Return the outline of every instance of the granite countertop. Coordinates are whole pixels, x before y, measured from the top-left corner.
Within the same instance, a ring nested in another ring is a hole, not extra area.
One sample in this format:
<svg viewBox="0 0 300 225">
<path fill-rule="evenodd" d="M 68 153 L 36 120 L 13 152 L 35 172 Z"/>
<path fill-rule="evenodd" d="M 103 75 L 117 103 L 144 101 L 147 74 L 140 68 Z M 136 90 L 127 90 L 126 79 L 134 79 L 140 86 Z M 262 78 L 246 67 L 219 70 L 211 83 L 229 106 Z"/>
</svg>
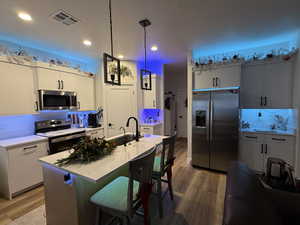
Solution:
<svg viewBox="0 0 300 225">
<path fill-rule="evenodd" d="M 48 141 L 48 138 L 35 135 L 29 135 L 31 136 L 27 136 L 14 138 L 2 140 L 0 140 L 0 147 L 5 148 L 10 148 L 26 144 L 37 143 L 37 142 Z"/>
<path fill-rule="evenodd" d="M 74 175 L 79 176 L 93 182 L 96 182 L 105 177 L 119 168 L 126 164 L 131 160 L 139 156 L 148 151 L 154 147 L 158 144 L 162 143 L 162 139 L 166 136 L 150 135 L 141 138 L 139 142 L 134 141 L 130 142 L 125 146 L 122 145 L 113 150 L 113 153 L 102 158 L 98 160 L 87 164 L 77 163 L 67 165 L 60 167 L 56 164 L 57 160 L 68 157 L 70 155 L 70 151 L 66 151 L 44 157 L 38 160 L 42 163 L 47 165 Z M 110 138 L 108 139 L 112 139 L 123 135 L 118 135 L 118 136 Z"/>
<path fill-rule="evenodd" d="M 240 132 L 245 133 L 255 133 L 266 134 L 279 135 L 283 135 L 296 136 L 296 134 L 294 130 L 289 130 L 285 131 L 279 130 L 267 130 L 251 129 L 241 129 Z"/>
</svg>

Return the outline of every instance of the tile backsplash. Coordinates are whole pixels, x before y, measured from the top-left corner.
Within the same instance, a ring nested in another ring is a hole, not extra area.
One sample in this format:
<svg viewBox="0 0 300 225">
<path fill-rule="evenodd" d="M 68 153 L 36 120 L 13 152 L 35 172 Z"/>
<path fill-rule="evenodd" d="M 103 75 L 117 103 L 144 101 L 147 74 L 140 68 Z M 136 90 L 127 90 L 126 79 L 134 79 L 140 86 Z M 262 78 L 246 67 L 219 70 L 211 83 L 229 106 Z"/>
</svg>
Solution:
<svg viewBox="0 0 300 225">
<path fill-rule="evenodd" d="M 297 110 L 293 109 L 241 109 L 241 115 L 240 126 L 241 130 L 248 130 L 271 131 L 276 131 L 280 132 L 295 133 L 297 126 Z"/>
<path fill-rule="evenodd" d="M 143 123 L 148 124 L 161 122 L 163 118 L 162 117 L 163 113 L 162 113 L 161 109 L 144 109 L 140 111 L 140 116 L 139 114 L 140 120 L 140 122 Z"/>
</svg>

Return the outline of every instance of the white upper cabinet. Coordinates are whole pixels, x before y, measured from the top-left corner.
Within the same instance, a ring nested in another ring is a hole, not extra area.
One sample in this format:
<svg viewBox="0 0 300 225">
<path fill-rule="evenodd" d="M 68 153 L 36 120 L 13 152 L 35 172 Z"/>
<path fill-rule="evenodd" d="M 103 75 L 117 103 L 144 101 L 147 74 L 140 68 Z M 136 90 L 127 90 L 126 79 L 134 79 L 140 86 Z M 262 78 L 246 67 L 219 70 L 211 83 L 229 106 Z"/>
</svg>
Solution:
<svg viewBox="0 0 300 225">
<path fill-rule="evenodd" d="M 84 110 L 82 111 L 89 110 L 95 110 L 95 99 L 94 78 L 80 76 L 76 76 L 76 83 L 75 87 L 76 87 L 75 91 L 77 92 L 77 98 L 79 110 Z"/>
<path fill-rule="evenodd" d="M 13 64 L 4 62 L 0 62 L 0 115 L 26 114 L 31 114 L 36 113 L 37 102 L 36 97 L 34 83 L 34 72 L 32 67 L 28 66 Z"/>
<path fill-rule="evenodd" d="M 51 69 L 43 68 L 37 68 L 38 80 L 38 89 L 47 90 L 54 90 L 69 91 L 73 91 L 75 90 L 76 82 L 76 78 L 78 75 L 73 74 Z"/>
<path fill-rule="evenodd" d="M 149 109 L 158 109 L 161 107 L 160 100 L 161 91 L 160 88 L 161 84 L 160 83 L 161 81 L 160 76 L 154 75 L 152 75 L 152 90 L 143 90 L 144 104 L 144 108 Z"/>
<path fill-rule="evenodd" d="M 251 65 L 245 65 L 243 68 L 240 94 L 241 100 L 240 104 L 242 108 L 288 108 L 292 107 L 292 66 L 291 62 L 282 62 L 280 63 L 260 63 Z"/>
<path fill-rule="evenodd" d="M 240 87 L 241 65 L 239 64 L 236 65 L 222 66 L 219 67 L 206 70 L 196 70 L 194 73 L 194 89 L 200 89 L 221 88 Z"/>
<path fill-rule="evenodd" d="M 56 70 L 49 68 L 37 67 L 38 81 L 38 89 L 48 90 L 67 91 L 72 91 L 77 93 L 78 109 L 82 111 L 91 110 L 95 110 L 95 89 L 94 85 L 95 79 L 92 77 L 85 76 L 80 74 L 73 74 L 73 73 Z"/>
<path fill-rule="evenodd" d="M 38 80 L 38 89 L 45 90 L 59 90 L 61 87 L 60 75 L 59 71 L 43 68 L 37 68 Z"/>
<path fill-rule="evenodd" d="M 214 71 L 214 75 L 216 79 L 215 83 L 217 88 L 240 87 L 241 67 L 241 65 L 233 65 L 231 66 L 225 67 Z"/>
<path fill-rule="evenodd" d="M 60 90 L 67 91 L 76 91 L 80 85 L 80 81 L 81 81 L 80 77 L 82 76 L 78 75 L 77 75 L 69 73 L 63 72 L 59 72 L 60 76 L 61 87 Z M 87 89 L 87 91 L 91 91 L 92 93 L 92 89 Z M 83 79 L 88 79 L 88 77 L 83 77 Z"/>
<path fill-rule="evenodd" d="M 202 89 L 213 88 L 215 84 L 215 79 L 211 70 L 199 70 L 194 72 L 194 89 Z"/>
</svg>

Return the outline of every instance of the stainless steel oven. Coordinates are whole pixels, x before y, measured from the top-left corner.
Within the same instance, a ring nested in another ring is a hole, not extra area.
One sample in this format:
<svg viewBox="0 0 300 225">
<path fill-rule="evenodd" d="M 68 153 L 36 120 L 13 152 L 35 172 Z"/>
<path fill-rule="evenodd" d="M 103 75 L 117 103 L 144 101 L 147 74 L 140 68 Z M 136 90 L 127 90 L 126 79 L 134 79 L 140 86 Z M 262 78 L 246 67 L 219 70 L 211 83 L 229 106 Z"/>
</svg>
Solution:
<svg viewBox="0 0 300 225">
<path fill-rule="evenodd" d="M 39 102 L 40 110 L 56 110 L 73 109 L 77 109 L 78 107 L 77 100 L 77 96 L 76 92 L 61 91 L 45 90 L 39 90 Z"/>
<path fill-rule="evenodd" d="M 53 154 L 64 151 L 72 149 L 74 145 L 76 145 L 81 139 L 86 137 L 86 135 L 85 131 L 80 131 L 82 132 L 77 132 L 75 133 L 58 136 L 49 138 L 49 154 Z"/>
</svg>

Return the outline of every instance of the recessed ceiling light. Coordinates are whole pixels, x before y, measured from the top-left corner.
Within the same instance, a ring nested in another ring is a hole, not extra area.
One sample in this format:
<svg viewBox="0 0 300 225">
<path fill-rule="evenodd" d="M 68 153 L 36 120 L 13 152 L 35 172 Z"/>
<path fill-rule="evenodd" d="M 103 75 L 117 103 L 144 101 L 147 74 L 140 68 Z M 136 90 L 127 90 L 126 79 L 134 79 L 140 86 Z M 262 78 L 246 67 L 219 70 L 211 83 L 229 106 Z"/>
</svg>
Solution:
<svg viewBox="0 0 300 225">
<path fill-rule="evenodd" d="M 91 46 L 92 44 L 93 43 L 89 40 L 85 40 L 84 39 L 83 44 L 87 46 Z"/>
<path fill-rule="evenodd" d="M 119 59 L 123 59 L 125 57 L 121 54 L 119 54 L 118 57 Z"/>
<path fill-rule="evenodd" d="M 158 49 L 159 48 L 155 45 L 154 44 L 151 48 L 151 51 L 157 51 Z"/>
<path fill-rule="evenodd" d="M 32 19 L 31 15 L 23 12 L 19 12 L 21 13 L 18 13 L 18 17 L 25 21 L 32 21 Z"/>
</svg>

